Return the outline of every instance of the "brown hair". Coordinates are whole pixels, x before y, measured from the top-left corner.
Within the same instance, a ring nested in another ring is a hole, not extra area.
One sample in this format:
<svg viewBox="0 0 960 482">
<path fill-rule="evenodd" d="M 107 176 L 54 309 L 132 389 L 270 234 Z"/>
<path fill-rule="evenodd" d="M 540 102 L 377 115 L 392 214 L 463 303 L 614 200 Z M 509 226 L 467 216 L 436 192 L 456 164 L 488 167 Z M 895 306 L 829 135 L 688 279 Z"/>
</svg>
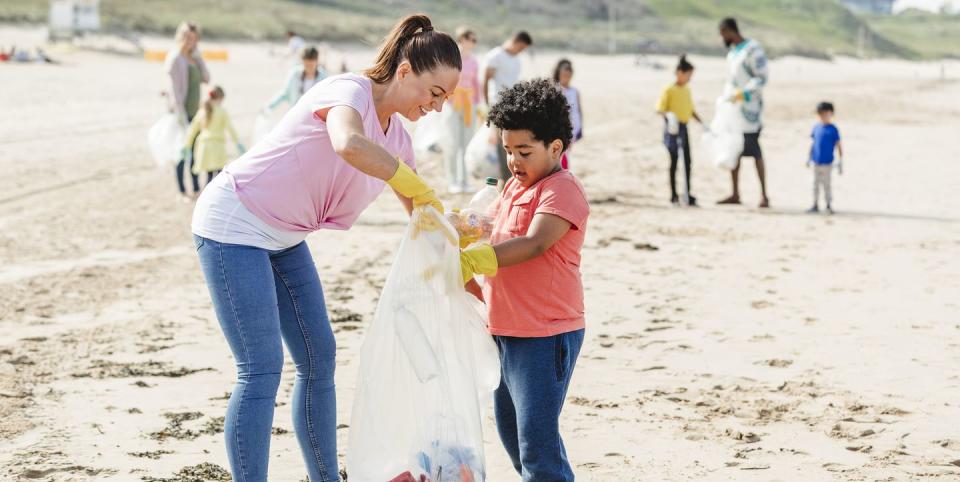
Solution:
<svg viewBox="0 0 960 482">
<path fill-rule="evenodd" d="M 300 56 L 302 60 L 317 60 L 319 57 L 319 52 L 317 48 L 313 46 L 308 46 L 301 49 Z"/>
<path fill-rule="evenodd" d="M 460 26 L 455 30 L 455 34 L 454 34 L 456 41 L 460 42 L 461 41 L 473 37 L 476 41 L 476 34 L 472 28 L 465 26 Z"/>
<path fill-rule="evenodd" d="M 204 114 L 203 124 L 205 128 L 210 124 L 213 112 L 213 101 L 224 98 L 225 94 L 223 90 L 220 86 L 213 86 L 209 92 L 208 98 L 203 102 Z"/>
<path fill-rule="evenodd" d="M 378 84 L 386 83 L 392 79 L 398 66 L 405 60 L 409 62 L 415 74 L 420 74 L 426 71 L 430 71 L 442 65 L 462 70 L 462 65 L 459 49 L 456 43 L 448 34 L 434 30 L 430 18 L 422 14 L 407 15 L 395 25 L 385 39 L 374 65 L 365 71 L 365 75 Z"/>
<path fill-rule="evenodd" d="M 572 75 L 573 71 L 571 60 L 565 59 L 560 59 L 557 64 L 554 71 L 553 78 L 554 82 L 559 83 L 560 81 L 560 74 L 562 70 L 569 70 Z"/>
<path fill-rule="evenodd" d="M 191 32 L 197 33 L 199 36 L 200 30 L 198 25 L 194 23 L 186 21 L 182 21 L 178 26 L 175 32 L 175 41 L 178 45 L 182 45 L 182 44 L 185 39 L 187 34 Z"/>
</svg>

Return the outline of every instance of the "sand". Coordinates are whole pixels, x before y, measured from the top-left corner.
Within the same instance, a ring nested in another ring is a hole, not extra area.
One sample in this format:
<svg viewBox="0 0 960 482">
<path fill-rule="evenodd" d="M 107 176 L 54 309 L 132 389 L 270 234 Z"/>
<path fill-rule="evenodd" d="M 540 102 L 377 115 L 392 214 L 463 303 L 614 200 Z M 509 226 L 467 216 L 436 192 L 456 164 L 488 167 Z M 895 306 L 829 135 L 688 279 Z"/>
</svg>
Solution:
<svg viewBox="0 0 960 482">
<path fill-rule="evenodd" d="M 960 265 L 959 165 L 960 63 L 935 63 L 841 59 L 831 62 L 786 58 L 773 60 L 762 143 L 768 162 L 771 210 L 757 210 L 758 184 L 749 159 L 742 172 L 744 207 L 716 207 L 713 202 L 729 193 L 729 177 L 695 151 L 694 190 L 703 208 L 673 208 L 668 203 L 667 160 L 652 105 L 672 74 L 628 57 L 571 56 L 585 107 L 585 138 L 573 151 L 573 169 L 589 192 L 592 210 L 582 266 L 586 289 L 587 335 L 560 425 L 579 481 L 691 480 L 957 480 L 960 476 L 958 401 Z M 83 51 L 50 50 L 63 65 L 0 65 L 0 173 L 0 480 L 226 480 L 221 418 L 235 373 L 193 253 L 189 227 L 192 205 L 176 202 L 173 175 L 149 160 L 145 132 L 164 110 L 158 93 L 166 86 L 160 65 L 125 56 Z M 350 232 L 319 232 L 308 237 L 324 286 L 338 343 L 339 451 L 345 451 L 358 350 L 406 220 L 389 192 L 370 207 Z M 281 84 L 286 68 L 262 44 L 208 44 L 230 49 L 230 62 L 209 64 L 214 82 L 226 88 L 226 106 L 243 135 L 249 136 L 257 110 Z M 812 173 L 804 167 L 814 105 L 832 99 L 847 153 L 845 175 L 834 178 L 835 216 L 802 214 L 811 202 Z M 288 414 L 293 365 L 287 364 L 281 386 L 271 456 L 270 479 L 297 481 L 305 477 Z M 698 109 L 708 118 L 725 70 L 721 59 L 692 56 L 697 69 L 692 86 Z M 517 481 L 486 412 L 489 481 Z M 526 61 L 526 76 L 548 75 L 559 54 L 541 52 Z M 38 40 L 39 29 L 0 28 L 0 44 Z M 445 185 L 436 155 L 420 159 L 422 173 L 437 187 Z M 345 53 L 351 68 L 361 68 L 373 54 L 361 48 Z M 442 195 L 450 205 L 464 204 L 465 196 Z M 147 39 L 148 46 L 167 47 L 167 39 Z M 670 67 L 674 58 L 651 59 Z M 695 146 L 701 130 L 692 126 Z"/>
</svg>

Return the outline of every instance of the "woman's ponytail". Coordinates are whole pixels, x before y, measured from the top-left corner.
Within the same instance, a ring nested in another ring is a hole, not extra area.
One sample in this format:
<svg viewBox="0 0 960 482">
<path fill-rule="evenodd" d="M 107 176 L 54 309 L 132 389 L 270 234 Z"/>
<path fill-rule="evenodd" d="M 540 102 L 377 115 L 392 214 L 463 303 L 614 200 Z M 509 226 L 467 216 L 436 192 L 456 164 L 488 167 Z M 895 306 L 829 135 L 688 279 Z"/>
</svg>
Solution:
<svg viewBox="0 0 960 482">
<path fill-rule="evenodd" d="M 383 84 L 392 79 L 398 66 L 405 60 L 409 62 L 416 74 L 432 70 L 441 65 L 461 70 L 462 66 L 459 49 L 456 43 L 448 34 L 434 30 L 430 18 L 422 14 L 413 14 L 405 17 L 397 23 L 386 37 L 373 66 L 365 71 L 366 75 L 376 83 Z"/>
</svg>

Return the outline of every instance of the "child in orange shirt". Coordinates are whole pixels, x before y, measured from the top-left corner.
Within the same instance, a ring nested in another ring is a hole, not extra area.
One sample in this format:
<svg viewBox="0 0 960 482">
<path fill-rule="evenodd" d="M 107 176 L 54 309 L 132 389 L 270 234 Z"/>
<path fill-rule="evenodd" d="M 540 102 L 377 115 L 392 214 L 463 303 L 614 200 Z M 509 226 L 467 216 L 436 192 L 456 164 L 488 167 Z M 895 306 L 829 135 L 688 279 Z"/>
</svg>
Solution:
<svg viewBox="0 0 960 482">
<path fill-rule="evenodd" d="M 489 311 L 489 328 L 498 345 L 502 370 L 500 385 L 495 394 L 495 411 L 499 435 L 515 467 L 524 482 L 574 480 L 559 430 L 559 416 L 584 335 L 584 299 L 579 264 L 590 207 L 583 187 L 570 171 L 561 169 L 561 156 L 571 143 L 572 131 L 567 100 L 555 84 L 543 78 L 518 84 L 500 93 L 500 100 L 489 112 L 489 122 L 500 129 L 512 176 L 489 212 L 495 221 L 489 244 L 469 249 L 461 254 L 461 265 L 466 283 L 476 274 L 486 275 L 483 292 Z"/>
</svg>

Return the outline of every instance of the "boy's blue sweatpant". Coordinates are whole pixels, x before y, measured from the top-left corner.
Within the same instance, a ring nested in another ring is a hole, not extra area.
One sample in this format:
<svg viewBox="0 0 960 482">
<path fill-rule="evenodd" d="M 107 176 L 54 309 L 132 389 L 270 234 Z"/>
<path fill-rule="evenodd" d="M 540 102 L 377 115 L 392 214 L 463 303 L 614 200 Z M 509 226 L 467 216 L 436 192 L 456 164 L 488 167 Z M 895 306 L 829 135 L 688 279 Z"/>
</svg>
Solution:
<svg viewBox="0 0 960 482">
<path fill-rule="evenodd" d="M 584 329 L 548 337 L 525 338 L 502 336 L 494 336 L 499 349 L 501 365 L 501 383 L 495 393 L 495 414 L 499 435 L 514 466 L 525 482 L 573 482 L 574 478 L 559 431 L 559 417 L 584 336 Z"/>
</svg>

